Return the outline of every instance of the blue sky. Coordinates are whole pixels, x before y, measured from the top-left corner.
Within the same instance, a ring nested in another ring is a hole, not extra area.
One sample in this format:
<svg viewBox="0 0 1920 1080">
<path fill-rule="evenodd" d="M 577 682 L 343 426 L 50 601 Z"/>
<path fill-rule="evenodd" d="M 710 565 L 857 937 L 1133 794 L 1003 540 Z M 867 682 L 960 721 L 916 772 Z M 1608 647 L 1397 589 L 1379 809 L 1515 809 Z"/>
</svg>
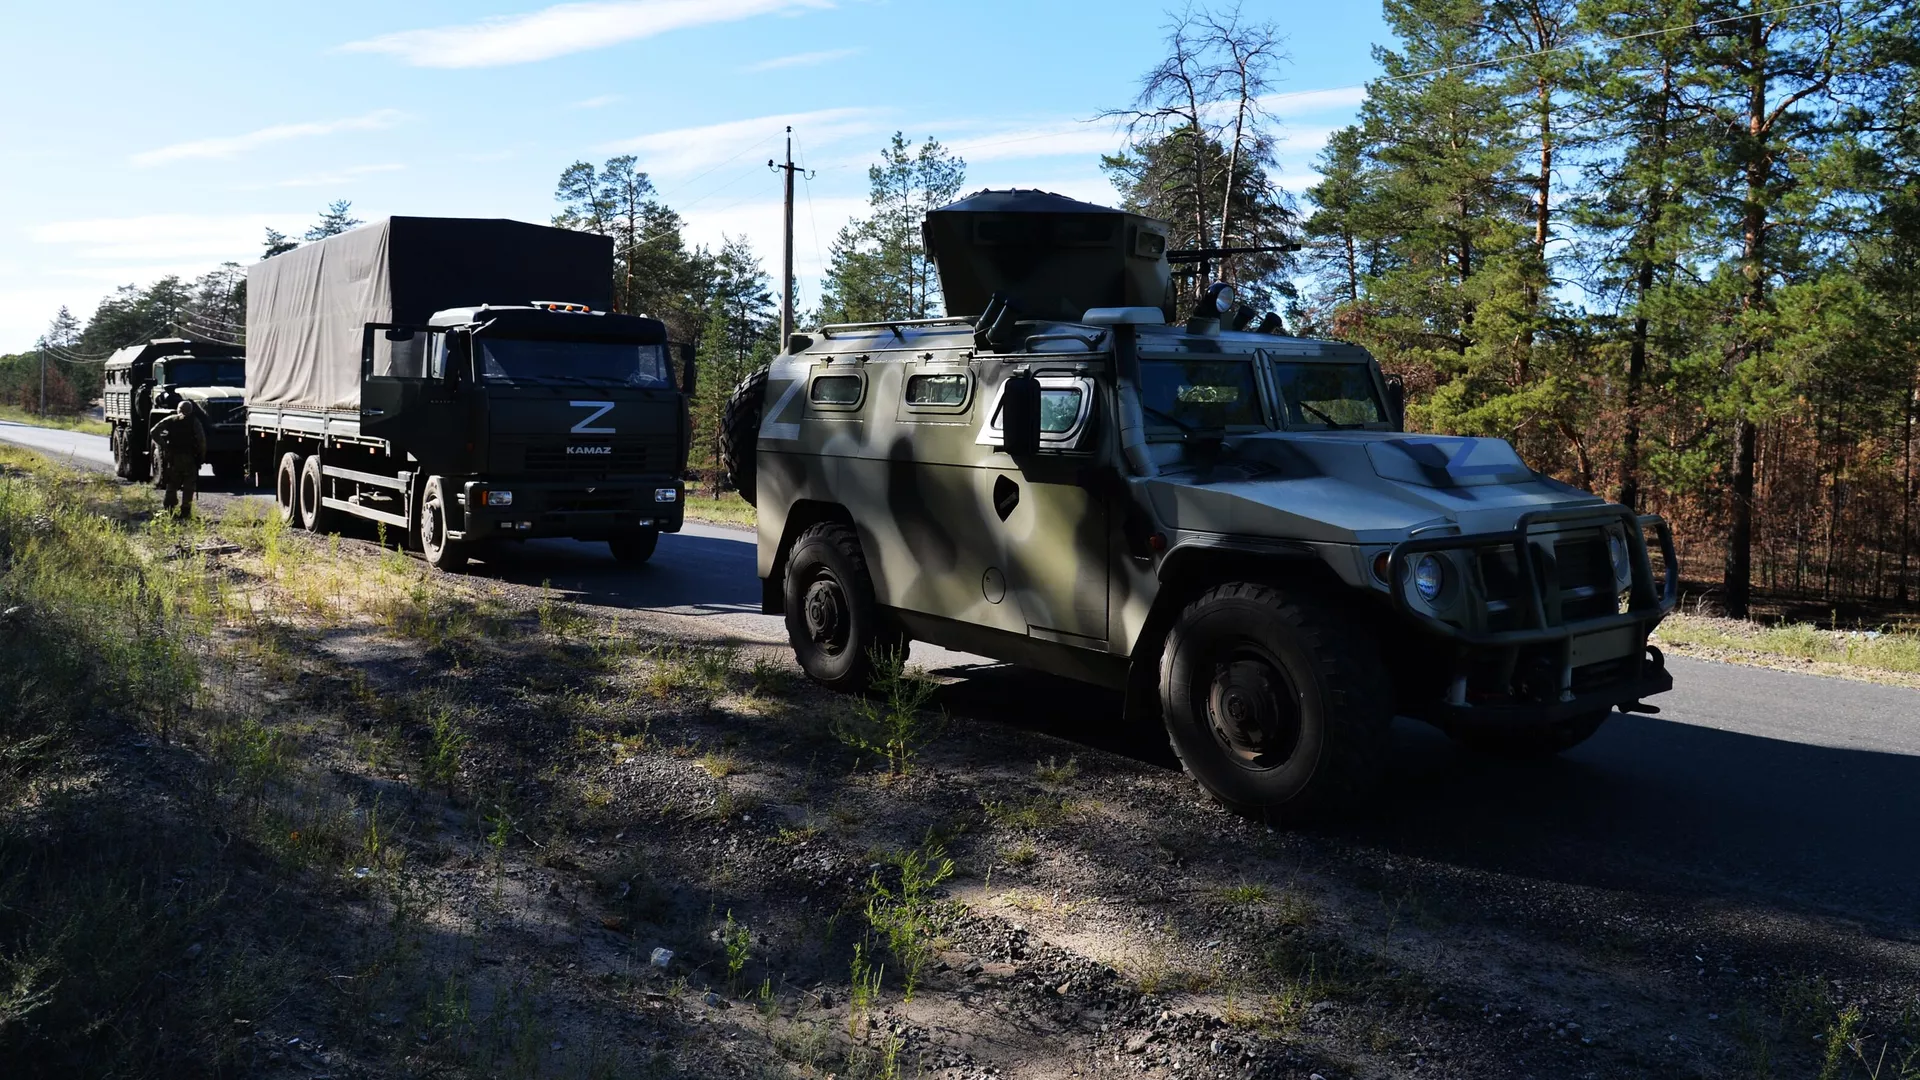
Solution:
<svg viewBox="0 0 1920 1080">
<path fill-rule="evenodd" d="M 968 187 L 1039 187 L 1097 201 L 1113 200 L 1097 160 L 1123 143 L 1113 127 L 1084 121 L 1129 99 L 1160 51 L 1168 3 L 881 0 L 606 0 L 543 6 L 535 0 L 395 3 L 32 3 L 0 0 L 0 20 L 12 45 L 0 82 L 0 352 L 28 349 L 61 303 L 83 318 L 113 286 L 257 259 L 264 228 L 302 233 L 331 199 L 352 199 L 355 215 L 501 216 L 546 222 L 558 173 L 570 162 L 635 152 L 666 200 L 687 218 L 692 243 L 746 234 L 771 270 L 779 260 L 780 180 L 765 167 L 788 123 L 814 176 L 800 188 L 795 251 L 804 307 L 835 232 L 865 205 L 865 169 L 892 130 L 940 139 L 968 161 Z M 1283 183 L 1299 191 L 1328 132 L 1352 120 L 1383 29 L 1376 4 L 1248 3 L 1244 13 L 1281 24 L 1292 55 L 1269 107 L 1278 122 Z"/>
</svg>

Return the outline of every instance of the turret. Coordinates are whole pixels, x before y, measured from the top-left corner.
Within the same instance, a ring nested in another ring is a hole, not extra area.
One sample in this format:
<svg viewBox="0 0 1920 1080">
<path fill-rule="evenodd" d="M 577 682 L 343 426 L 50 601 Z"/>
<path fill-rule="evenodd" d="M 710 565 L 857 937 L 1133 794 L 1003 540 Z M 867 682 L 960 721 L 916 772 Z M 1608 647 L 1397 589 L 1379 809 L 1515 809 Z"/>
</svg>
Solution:
<svg viewBox="0 0 1920 1080">
<path fill-rule="evenodd" d="M 985 312 L 993 296 L 1001 294 L 1017 318 L 1078 321 L 1088 309 L 1144 306 L 1169 310 L 1171 275 L 1167 255 L 1167 225 L 1157 220 L 1037 190 L 983 191 L 927 214 L 922 230 L 927 248 L 938 266 L 947 315 L 973 318 Z"/>
</svg>

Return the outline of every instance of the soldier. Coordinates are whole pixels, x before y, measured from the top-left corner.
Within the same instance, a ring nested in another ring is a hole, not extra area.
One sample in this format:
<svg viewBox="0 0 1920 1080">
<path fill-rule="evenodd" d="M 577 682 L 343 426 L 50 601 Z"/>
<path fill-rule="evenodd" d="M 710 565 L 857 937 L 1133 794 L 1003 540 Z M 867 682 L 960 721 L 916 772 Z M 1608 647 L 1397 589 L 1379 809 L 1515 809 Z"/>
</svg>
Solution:
<svg viewBox="0 0 1920 1080">
<path fill-rule="evenodd" d="M 179 504 L 176 516 L 182 519 L 190 518 L 199 472 L 206 453 L 206 436 L 194 402 L 182 400 L 173 414 L 167 415 L 153 426 L 151 435 L 156 451 L 155 474 L 160 486 L 166 489 L 164 508 L 175 509 L 177 494 Z"/>
</svg>

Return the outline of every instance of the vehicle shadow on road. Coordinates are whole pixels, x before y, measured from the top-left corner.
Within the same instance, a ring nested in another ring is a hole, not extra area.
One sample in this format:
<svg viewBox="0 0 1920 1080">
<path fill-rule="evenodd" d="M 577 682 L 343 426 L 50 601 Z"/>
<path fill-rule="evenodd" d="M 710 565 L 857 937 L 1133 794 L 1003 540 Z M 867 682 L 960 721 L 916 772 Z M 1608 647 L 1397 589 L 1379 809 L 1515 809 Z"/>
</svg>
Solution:
<svg viewBox="0 0 1920 1080">
<path fill-rule="evenodd" d="M 511 541 L 476 555 L 469 573 L 522 586 L 547 586 L 602 607 L 626 609 L 662 609 L 690 613 L 759 613 L 760 599 L 754 544 L 693 534 L 662 535 L 657 552 L 647 564 L 629 566 L 613 560 L 605 544 L 566 540 Z"/>
<path fill-rule="evenodd" d="M 1429 726 L 1406 719 L 1395 722 L 1385 780 L 1373 802 L 1355 814 L 1309 827 L 1311 833 L 1398 854 L 1494 873 L 1587 886 L 1750 901 L 1910 928 L 1920 925 L 1920 865 L 1907 848 L 1920 823 L 1920 757 L 1821 747 L 1633 715 L 1616 714 L 1591 742 L 1559 758 L 1507 761 L 1462 750 Z M 957 717 L 1039 732 L 1162 768 L 1179 768 L 1161 731 L 1133 728 L 1122 721 L 1120 694 L 1025 669 L 987 665 L 940 671 L 957 679 L 939 699 Z"/>
</svg>

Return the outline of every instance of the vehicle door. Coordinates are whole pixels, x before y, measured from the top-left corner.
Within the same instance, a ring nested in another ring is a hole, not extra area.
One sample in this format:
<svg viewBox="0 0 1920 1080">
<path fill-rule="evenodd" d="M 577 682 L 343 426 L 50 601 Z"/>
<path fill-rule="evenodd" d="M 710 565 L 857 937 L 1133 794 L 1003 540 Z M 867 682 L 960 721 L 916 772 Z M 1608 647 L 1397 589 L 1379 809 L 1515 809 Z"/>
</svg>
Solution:
<svg viewBox="0 0 1920 1080">
<path fill-rule="evenodd" d="M 361 433 L 387 440 L 397 454 L 410 454 L 433 474 L 455 473 L 470 454 L 470 423 L 460 385 L 471 378 L 467 336 L 439 329 L 391 324 L 367 324 L 362 337 Z"/>
<path fill-rule="evenodd" d="M 1026 362 L 996 363 L 989 407 L 977 441 L 996 447 L 1002 442 L 1000 398 L 1007 378 L 1020 370 L 1032 371 L 1040 383 L 1042 419 L 1041 446 L 1037 454 L 1018 460 L 1001 451 L 990 454 L 985 479 L 991 486 L 989 503 L 1002 524 L 1008 589 L 1019 601 L 1029 635 L 1072 644 L 1103 645 L 1108 637 L 1109 521 L 1106 503 L 1087 486 L 1104 444 L 1099 432 L 1103 421 L 1098 364 L 1058 364 L 1035 357 Z"/>
</svg>

